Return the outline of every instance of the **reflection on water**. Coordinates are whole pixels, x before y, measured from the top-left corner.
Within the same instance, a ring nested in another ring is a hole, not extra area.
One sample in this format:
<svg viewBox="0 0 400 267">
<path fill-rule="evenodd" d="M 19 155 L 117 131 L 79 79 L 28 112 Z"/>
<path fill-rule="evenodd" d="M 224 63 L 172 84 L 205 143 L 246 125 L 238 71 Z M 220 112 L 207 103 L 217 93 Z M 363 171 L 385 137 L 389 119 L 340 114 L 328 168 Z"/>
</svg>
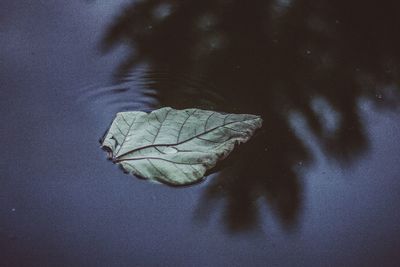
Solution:
<svg viewBox="0 0 400 267">
<path fill-rule="evenodd" d="M 120 64 L 117 75 L 124 75 L 145 64 L 145 69 L 140 76 L 140 87 L 150 90 L 147 95 L 157 99 L 158 103 L 152 106 L 172 106 L 176 108 L 196 107 L 230 112 L 261 114 L 264 120 L 264 127 L 257 137 L 227 161 L 234 162 L 211 181 L 198 210 L 199 218 L 205 218 L 217 199 L 225 199 L 227 203 L 224 217 L 229 229 L 235 231 L 249 229 L 256 224 L 258 211 L 254 204 L 257 199 L 264 199 L 286 227 L 295 226 L 302 204 L 301 167 L 312 162 L 310 153 L 302 140 L 297 136 L 290 119 L 293 114 L 300 115 L 325 152 L 333 160 L 347 164 L 369 147 L 359 116 L 357 104 L 360 98 L 367 98 L 384 107 L 395 105 L 398 94 L 400 51 L 398 5 L 396 1 L 387 0 L 378 5 L 370 1 L 335 1 L 321 0 L 264 1 L 214 0 L 180 1 L 151 0 L 135 2 L 125 8 L 108 29 L 101 45 L 106 52 L 120 44 L 127 44 L 132 53 Z"/>
</svg>

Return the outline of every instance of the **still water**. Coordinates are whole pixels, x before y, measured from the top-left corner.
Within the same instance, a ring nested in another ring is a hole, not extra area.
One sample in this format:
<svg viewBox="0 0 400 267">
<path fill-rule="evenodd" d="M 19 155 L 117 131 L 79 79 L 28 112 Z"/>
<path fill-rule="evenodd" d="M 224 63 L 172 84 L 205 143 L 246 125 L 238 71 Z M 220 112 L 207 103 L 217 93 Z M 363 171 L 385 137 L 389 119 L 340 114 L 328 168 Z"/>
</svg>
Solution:
<svg viewBox="0 0 400 267">
<path fill-rule="evenodd" d="M 398 4 L 394 1 L 329 1 L 325 0 L 247 1 L 231 0 L 155 1 L 65 1 L 57 0 L 24 2 L 3 0 L 0 5 L 1 144 L 3 155 L 0 165 L 0 266 L 273 266 L 396 266 L 400 244 L 400 111 L 398 107 L 400 54 Z M 162 106 L 181 108 L 194 107 L 228 112 L 260 114 L 264 120 L 264 127 L 252 141 L 241 147 L 202 183 L 191 187 L 175 188 L 154 184 L 126 175 L 108 161 L 98 142 L 118 110 L 151 110 Z"/>
</svg>

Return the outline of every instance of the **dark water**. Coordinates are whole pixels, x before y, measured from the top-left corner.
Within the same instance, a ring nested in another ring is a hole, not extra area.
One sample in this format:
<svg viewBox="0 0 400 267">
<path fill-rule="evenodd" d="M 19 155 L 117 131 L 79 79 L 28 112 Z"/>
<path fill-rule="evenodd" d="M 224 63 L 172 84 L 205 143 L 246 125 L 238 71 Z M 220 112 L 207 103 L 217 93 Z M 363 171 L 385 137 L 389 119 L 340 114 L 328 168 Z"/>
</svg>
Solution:
<svg viewBox="0 0 400 267">
<path fill-rule="evenodd" d="M 400 28 L 399 5 L 394 1 L 329 1 L 325 0 L 249 1 L 105 1 L 37 1 L 23 2 L 3 0 L 0 4 L 0 105 L 2 124 L 0 131 L 3 156 L 0 162 L 0 266 L 219 266 L 223 265 L 244 266 L 397 266 L 400 243 L 400 115 L 398 105 L 399 93 L 400 41 L 398 34 Z M 231 112 L 261 114 L 265 126 L 252 141 L 240 149 L 201 185 L 179 189 L 153 184 L 125 175 L 107 160 L 97 143 L 118 110 L 151 110 L 160 106 L 195 107 Z"/>
</svg>

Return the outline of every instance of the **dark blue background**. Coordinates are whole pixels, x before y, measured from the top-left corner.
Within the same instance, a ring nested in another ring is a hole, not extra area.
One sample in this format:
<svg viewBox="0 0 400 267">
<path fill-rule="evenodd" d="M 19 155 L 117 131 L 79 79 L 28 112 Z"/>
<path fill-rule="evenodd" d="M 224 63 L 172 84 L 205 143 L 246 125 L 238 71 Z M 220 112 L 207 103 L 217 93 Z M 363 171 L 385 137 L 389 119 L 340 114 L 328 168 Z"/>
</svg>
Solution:
<svg viewBox="0 0 400 267">
<path fill-rule="evenodd" d="M 360 99 L 359 109 L 370 148 L 350 166 L 345 168 L 329 159 L 322 151 L 300 119 L 294 119 L 295 129 L 316 158 L 310 167 L 299 167 L 298 172 L 302 174 L 302 207 L 296 226 L 288 232 L 262 197 L 253 203 L 260 211 L 258 223 L 249 231 L 230 233 L 223 222 L 225 199 L 215 202 L 207 215 L 208 219 L 200 219 L 203 194 L 212 177 L 200 185 L 178 189 L 150 183 L 126 175 L 105 159 L 106 155 L 99 148 L 98 139 L 106 130 L 118 109 L 108 97 L 94 97 L 88 86 L 95 88 L 108 84 L 115 69 L 128 52 L 124 45 L 105 55 L 99 52 L 99 43 L 107 26 L 124 6 L 124 1 L 14 1 L 2 0 L 0 4 L 0 143 L 2 156 L 0 163 L 0 266 L 145 266 L 149 265 L 176 266 L 271 266 L 278 265 L 305 266 L 396 265 L 400 243 L 400 142 L 400 113 L 395 110 L 378 110 L 370 101 Z"/>
</svg>

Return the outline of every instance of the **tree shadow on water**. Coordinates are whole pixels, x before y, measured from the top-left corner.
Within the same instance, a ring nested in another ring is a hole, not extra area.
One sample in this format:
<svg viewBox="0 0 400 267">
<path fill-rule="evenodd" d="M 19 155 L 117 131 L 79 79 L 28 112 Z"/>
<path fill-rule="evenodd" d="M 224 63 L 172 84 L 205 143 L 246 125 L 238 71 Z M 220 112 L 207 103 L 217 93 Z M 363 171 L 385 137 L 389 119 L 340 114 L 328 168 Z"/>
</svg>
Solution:
<svg viewBox="0 0 400 267">
<path fill-rule="evenodd" d="M 397 11 L 400 6 L 396 1 L 382 1 L 378 4 L 370 1 L 289 0 L 285 1 L 205 0 L 180 1 L 174 0 L 148 0 L 134 2 L 126 7 L 107 30 L 102 43 L 102 49 L 106 52 L 120 44 L 127 45 L 130 53 L 117 70 L 117 76 L 127 74 L 145 64 L 142 86 L 152 89 L 152 96 L 158 100 L 159 106 L 171 106 L 177 108 L 195 107 L 229 112 L 260 114 L 265 124 L 256 137 L 227 160 L 232 164 L 222 171 L 208 184 L 198 210 L 199 218 L 205 218 L 217 200 L 224 199 L 226 204 L 224 219 L 230 231 L 240 231 L 252 228 L 257 223 L 258 211 L 256 200 L 263 198 L 283 224 L 289 228 L 295 226 L 302 207 L 302 191 L 300 179 L 299 165 L 312 163 L 310 152 L 293 128 L 290 119 L 292 113 L 300 114 L 326 154 L 339 162 L 348 163 L 369 147 L 359 116 L 357 104 L 360 98 L 369 99 L 383 106 L 394 103 L 399 84 L 400 40 L 398 36 L 400 21 Z"/>
</svg>

